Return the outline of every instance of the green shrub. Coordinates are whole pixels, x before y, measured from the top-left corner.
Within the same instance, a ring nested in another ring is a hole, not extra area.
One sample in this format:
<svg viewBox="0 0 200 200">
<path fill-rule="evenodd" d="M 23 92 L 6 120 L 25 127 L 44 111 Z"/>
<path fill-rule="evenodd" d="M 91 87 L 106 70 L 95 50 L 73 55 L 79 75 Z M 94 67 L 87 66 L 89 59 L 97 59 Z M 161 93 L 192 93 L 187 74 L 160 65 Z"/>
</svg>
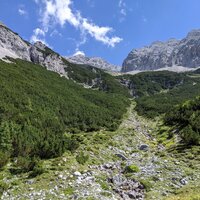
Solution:
<svg viewBox="0 0 200 200">
<path fill-rule="evenodd" d="M 104 191 L 100 193 L 101 195 L 107 197 L 111 197 L 113 195 L 109 192 L 104 192 Z"/>
<path fill-rule="evenodd" d="M 6 191 L 9 187 L 10 186 L 6 183 L 2 181 L 0 181 L 0 198 L 4 191 Z"/>
<path fill-rule="evenodd" d="M 75 190 L 74 189 L 73 187 L 69 187 L 65 189 L 64 194 L 67 195 L 73 195 Z"/>
<path fill-rule="evenodd" d="M 38 159 L 29 157 L 18 157 L 16 162 L 15 162 L 14 166 L 19 169 L 19 172 L 27 172 L 31 171 L 36 167 L 38 163 Z"/>
<path fill-rule="evenodd" d="M 107 182 L 101 181 L 100 184 L 102 189 L 105 190 L 109 190 L 109 186 Z"/>
<path fill-rule="evenodd" d="M 148 180 L 141 179 L 140 182 L 144 187 L 147 192 L 150 191 L 153 186 L 152 187 L 152 183 Z"/>
<path fill-rule="evenodd" d="M 2 153 L 4 152 L 0 151 L 0 169 L 6 165 L 8 163 L 9 159 L 9 155 L 6 153 Z"/>
<path fill-rule="evenodd" d="M 37 163 L 34 167 L 32 172 L 30 173 L 29 178 L 33 178 L 42 174 L 45 172 L 45 169 L 44 169 L 41 161 L 37 162 Z"/>
<path fill-rule="evenodd" d="M 89 157 L 89 155 L 85 155 L 83 152 L 80 152 L 76 157 L 76 159 L 78 163 L 83 165 L 84 164 L 88 161 Z"/>
<path fill-rule="evenodd" d="M 140 171 L 139 167 L 135 165 L 128 165 L 130 166 L 126 166 L 125 171 L 127 173 L 136 173 Z"/>
<path fill-rule="evenodd" d="M 181 105 L 178 106 L 171 111 L 166 114 L 164 119 L 165 123 L 166 124 L 176 128 L 178 131 L 182 139 L 182 141 L 188 145 L 199 145 L 200 143 L 200 97 L 198 97 L 193 100 L 187 101 Z"/>
<path fill-rule="evenodd" d="M 65 149 L 70 151 L 73 152 L 77 149 L 78 149 L 80 142 L 79 144 L 78 136 L 74 134 L 65 134 L 64 137 Z"/>
</svg>

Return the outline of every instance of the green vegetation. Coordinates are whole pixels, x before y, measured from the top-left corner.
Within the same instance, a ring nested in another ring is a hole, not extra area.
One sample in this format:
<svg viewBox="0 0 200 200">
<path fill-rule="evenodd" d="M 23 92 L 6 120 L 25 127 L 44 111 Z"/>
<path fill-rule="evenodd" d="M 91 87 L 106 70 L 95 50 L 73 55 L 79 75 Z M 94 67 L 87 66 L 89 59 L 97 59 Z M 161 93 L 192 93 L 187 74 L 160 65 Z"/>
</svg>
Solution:
<svg viewBox="0 0 200 200">
<path fill-rule="evenodd" d="M 126 167 L 125 170 L 126 173 L 136 173 L 140 171 L 139 167 L 135 165 L 130 165 Z"/>
<path fill-rule="evenodd" d="M 153 186 L 151 182 L 148 180 L 141 179 L 139 180 L 140 182 L 144 187 L 147 192 L 149 192 Z"/>
<path fill-rule="evenodd" d="M 128 80 L 128 88 L 131 89 L 134 97 L 151 96 L 155 94 L 159 93 L 164 90 L 167 90 L 175 88 L 188 82 L 189 78 L 184 74 L 179 74 L 174 72 L 164 71 L 159 71 L 157 72 L 144 72 L 133 75 L 128 75 L 120 76 L 119 78 L 121 79 L 122 83 L 127 80 Z"/>
<path fill-rule="evenodd" d="M 0 169 L 5 166 L 8 162 L 9 160 L 9 155 L 8 157 L 7 153 L 5 153 L 1 151 L 0 152 Z"/>
<path fill-rule="evenodd" d="M 83 152 L 80 152 L 76 157 L 76 159 L 78 163 L 83 165 L 84 164 L 88 161 L 89 157 L 89 155 L 85 155 Z"/>
<path fill-rule="evenodd" d="M 0 181 L 0 198 L 4 191 L 6 191 L 9 187 L 9 185 L 2 181 Z"/>
<path fill-rule="evenodd" d="M 129 101 L 123 92 L 115 90 L 106 90 L 108 92 L 86 89 L 65 78 L 61 78 L 58 74 L 46 70 L 42 67 L 22 60 L 13 60 L 14 63 L 6 63 L 0 60 L 0 143 L 1 157 L 5 154 L 14 157 L 30 157 L 49 158 L 61 155 L 65 150 L 73 150 L 78 148 L 78 139 L 72 135 L 80 131 L 89 132 L 104 129 L 111 130 L 115 130 L 120 123 L 123 115 L 126 111 Z M 1 165 L 5 165 L 8 160 L 6 158 Z"/>
<path fill-rule="evenodd" d="M 179 132 L 182 139 L 184 143 L 191 145 L 196 145 L 200 144 L 200 97 L 198 97 L 194 100 L 186 101 L 186 102 L 167 113 L 164 119 L 166 124 L 169 125 L 174 126 L 175 129 Z"/>
<path fill-rule="evenodd" d="M 199 186 L 197 187 L 185 187 L 181 189 L 176 192 L 176 195 L 171 196 L 166 198 L 165 200 L 198 200 L 200 199 L 200 195 L 199 191 L 200 187 Z"/>
<path fill-rule="evenodd" d="M 164 71 L 160 72 L 147 72 L 141 73 L 134 75 L 128 75 L 119 77 L 122 83 L 128 80 L 128 86 L 136 100 L 137 103 L 136 110 L 138 114 L 149 118 L 154 118 L 167 112 L 175 106 L 175 105 L 183 103 L 184 101 L 192 99 L 199 95 L 200 87 L 200 77 L 194 77 L 190 75 L 197 73 L 196 72 L 192 73 L 193 72 L 187 73 L 179 73 Z"/>
<path fill-rule="evenodd" d="M 73 195 L 75 190 L 74 189 L 73 187 L 69 187 L 64 191 L 65 195 Z"/>
<path fill-rule="evenodd" d="M 68 67 L 65 69 L 68 74 L 69 77 L 78 83 L 83 83 L 90 86 L 94 89 L 99 89 L 100 91 L 104 91 L 110 93 L 119 93 L 125 96 L 130 97 L 129 93 L 127 88 L 121 85 L 119 81 L 114 78 L 116 77 L 114 77 L 100 69 L 91 66 L 85 65 L 78 65 L 67 62 L 69 61 L 63 60 L 66 64 Z"/>
</svg>

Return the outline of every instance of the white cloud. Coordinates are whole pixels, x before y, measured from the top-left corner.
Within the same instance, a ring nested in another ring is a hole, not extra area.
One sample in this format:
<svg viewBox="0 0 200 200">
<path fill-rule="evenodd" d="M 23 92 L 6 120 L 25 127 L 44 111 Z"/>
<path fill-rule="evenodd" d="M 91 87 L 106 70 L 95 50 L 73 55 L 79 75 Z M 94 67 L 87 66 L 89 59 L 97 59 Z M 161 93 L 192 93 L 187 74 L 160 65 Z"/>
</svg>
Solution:
<svg viewBox="0 0 200 200">
<path fill-rule="evenodd" d="M 25 9 L 25 6 L 24 5 L 20 5 L 18 9 L 18 11 L 19 15 L 24 16 L 28 15 L 28 13 Z"/>
<path fill-rule="evenodd" d="M 120 16 L 121 14 L 120 18 L 120 22 L 124 21 L 126 16 L 127 16 L 127 7 L 125 2 L 123 1 L 125 0 L 119 0 L 118 5 L 118 6 L 120 10 Z"/>
<path fill-rule="evenodd" d="M 54 25 L 59 24 L 63 26 L 67 23 L 71 24 L 72 26 L 81 31 L 82 40 L 81 43 L 85 43 L 87 39 L 86 39 L 88 34 L 89 35 L 96 40 L 103 43 L 104 44 L 113 47 L 118 43 L 122 41 L 122 38 L 115 36 L 110 36 L 108 35 L 114 31 L 111 27 L 102 27 L 97 25 L 85 18 L 77 11 L 71 8 L 74 1 L 70 0 L 36 0 L 39 1 L 38 5 L 44 4 L 42 15 L 42 19 L 41 20 L 43 25 L 43 29 L 48 32 L 49 26 L 50 28 L 53 23 Z"/>
<path fill-rule="evenodd" d="M 45 35 L 46 35 L 45 31 L 39 28 L 37 28 L 33 30 L 33 35 L 31 37 L 30 42 L 32 43 L 36 43 L 34 42 L 40 41 L 48 46 L 48 45 L 45 40 Z"/>
<path fill-rule="evenodd" d="M 118 43 L 122 41 L 122 39 L 118 37 L 109 37 L 108 34 L 109 33 L 113 31 L 114 30 L 110 27 L 100 27 L 94 24 L 89 22 L 86 18 L 82 18 L 82 22 L 81 29 L 85 30 L 86 31 L 94 38 L 98 41 L 102 41 L 101 42 L 108 45 L 109 46 L 113 47 Z"/>
<path fill-rule="evenodd" d="M 120 12 L 121 10 L 121 14 L 126 15 L 126 10 L 123 8 L 126 8 L 126 2 L 125 4 L 124 0 L 119 0 L 118 7 L 121 8 Z"/>
<path fill-rule="evenodd" d="M 62 35 L 59 31 L 58 33 L 58 29 L 57 31 L 56 29 L 52 31 L 50 35 L 50 37 L 52 37 L 57 36 L 62 37 Z"/>
</svg>

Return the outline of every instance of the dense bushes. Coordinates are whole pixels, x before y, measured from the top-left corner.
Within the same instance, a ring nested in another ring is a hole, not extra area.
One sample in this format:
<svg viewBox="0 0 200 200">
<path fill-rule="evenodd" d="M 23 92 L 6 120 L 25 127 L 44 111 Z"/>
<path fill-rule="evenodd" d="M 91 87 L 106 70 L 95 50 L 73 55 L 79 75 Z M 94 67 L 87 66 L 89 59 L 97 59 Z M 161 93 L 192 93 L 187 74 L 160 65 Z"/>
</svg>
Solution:
<svg viewBox="0 0 200 200">
<path fill-rule="evenodd" d="M 85 152 L 80 152 L 76 157 L 76 159 L 78 163 L 83 165 L 84 164 L 88 161 L 89 157 L 90 156 L 83 153 Z"/>
<path fill-rule="evenodd" d="M 5 153 L 1 151 L 0 152 L 0 169 L 5 166 L 8 162 L 9 160 L 9 156 Z"/>
<path fill-rule="evenodd" d="M 167 90 L 175 88 L 188 82 L 190 80 L 189 79 L 186 75 L 186 74 L 181 73 L 181 74 L 173 72 L 165 71 L 159 71 L 155 72 L 143 72 L 138 74 L 132 75 L 128 75 L 120 76 L 119 78 L 123 84 L 124 82 L 132 92 L 131 92 L 134 97 L 139 97 L 153 95 L 162 92 L 163 90 Z"/>
<path fill-rule="evenodd" d="M 184 143 L 191 145 L 195 144 L 196 145 L 200 144 L 200 97 L 198 97 L 194 100 L 186 101 L 185 103 L 179 106 L 178 106 L 173 110 L 167 113 L 164 119 L 166 124 L 168 125 L 175 126 L 176 130 L 177 128 Z"/>
<path fill-rule="evenodd" d="M 164 71 L 160 72 L 146 72 L 134 75 L 129 75 L 120 77 L 121 81 L 127 82 L 129 89 L 133 92 L 131 92 L 136 98 L 137 105 L 136 109 L 139 114 L 149 118 L 154 118 L 169 111 L 171 109 L 176 105 L 182 103 L 187 100 L 192 99 L 199 95 L 200 87 L 200 77 L 195 76 L 195 77 L 192 76 L 193 72 L 187 73 L 179 73 Z"/>
<path fill-rule="evenodd" d="M 70 63 L 65 60 L 64 61 L 68 66 L 65 70 L 67 71 L 69 78 L 70 78 L 79 83 L 83 83 L 92 87 L 92 88 L 96 88 L 102 91 L 108 92 L 111 93 L 116 93 L 121 94 L 125 96 L 129 97 L 129 95 L 128 91 L 126 87 L 122 86 L 118 80 L 114 77 L 100 69 L 91 66 L 85 65 L 78 65 Z"/>
<path fill-rule="evenodd" d="M 0 60 L 0 149 L 3 153 L 7 153 L 13 157 L 32 157 L 37 156 L 41 158 L 48 158 L 61 155 L 67 149 L 72 150 L 78 147 L 77 141 L 72 138 L 67 138 L 64 133 L 74 133 L 82 131 L 88 132 L 103 129 L 113 130 L 117 128 L 121 120 L 122 116 L 126 111 L 126 107 L 129 105 L 129 101 L 125 95 L 119 91 L 106 92 L 89 89 L 85 89 L 72 81 L 65 78 L 61 78 L 58 74 L 46 70 L 40 66 L 27 62 L 15 59 L 15 63 L 6 63 Z"/>
</svg>

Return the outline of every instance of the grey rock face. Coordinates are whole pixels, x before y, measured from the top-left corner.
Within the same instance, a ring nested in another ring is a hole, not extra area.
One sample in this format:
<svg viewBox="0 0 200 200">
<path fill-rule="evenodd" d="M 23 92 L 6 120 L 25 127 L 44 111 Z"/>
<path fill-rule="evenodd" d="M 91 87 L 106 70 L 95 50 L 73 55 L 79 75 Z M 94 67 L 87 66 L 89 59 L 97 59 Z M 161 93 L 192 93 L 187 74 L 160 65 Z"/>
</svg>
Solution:
<svg viewBox="0 0 200 200">
<path fill-rule="evenodd" d="M 30 46 L 25 42 L 16 34 L 9 29 L 4 25 L 0 24 L 0 45 L 1 49 L 6 49 L 9 55 L 13 55 L 13 57 L 18 58 L 16 57 L 21 58 L 25 60 L 30 61 L 29 50 Z"/>
<path fill-rule="evenodd" d="M 63 76 L 67 76 L 65 69 L 68 66 L 63 62 L 63 58 L 59 55 L 51 50 L 42 43 L 41 42 L 37 42 L 33 45 L 29 43 L 24 41 L 22 38 L 2 24 L 0 24 L 0 59 L 5 58 L 3 57 L 8 56 L 14 58 L 19 58 L 25 60 L 30 61 L 34 63 L 39 64 L 45 67 L 49 70 L 56 72 Z"/>
<path fill-rule="evenodd" d="M 66 72 L 65 72 L 64 68 L 67 67 L 65 63 L 63 62 L 63 58 L 59 55 L 55 53 L 47 53 L 45 52 L 47 47 L 43 44 L 40 42 L 36 42 L 32 47 L 31 45 L 30 52 L 30 57 L 31 61 L 37 64 L 39 64 L 45 66 L 48 70 L 56 72 L 62 75 L 67 76 Z"/>
<path fill-rule="evenodd" d="M 128 57 L 124 60 L 122 70 L 124 72 L 139 70 L 143 71 L 146 70 L 154 70 L 163 68 L 167 67 L 180 66 L 190 68 L 195 68 L 200 66 L 200 30 L 194 30 L 188 33 L 187 37 L 181 40 L 171 39 L 166 42 L 155 42 L 150 45 L 143 48 L 138 49 L 134 49 L 129 53 Z"/>
<path fill-rule="evenodd" d="M 80 54 L 70 57 L 65 58 L 70 62 L 77 64 L 83 64 L 92 66 L 98 68 L 108 71 L 119 71 L 119 69 L 120 67 L 110 64 L 106 61 L 101 58 L 95 57 L 90 58 L 85 56 L 81 54 Z"/>
</svg>

